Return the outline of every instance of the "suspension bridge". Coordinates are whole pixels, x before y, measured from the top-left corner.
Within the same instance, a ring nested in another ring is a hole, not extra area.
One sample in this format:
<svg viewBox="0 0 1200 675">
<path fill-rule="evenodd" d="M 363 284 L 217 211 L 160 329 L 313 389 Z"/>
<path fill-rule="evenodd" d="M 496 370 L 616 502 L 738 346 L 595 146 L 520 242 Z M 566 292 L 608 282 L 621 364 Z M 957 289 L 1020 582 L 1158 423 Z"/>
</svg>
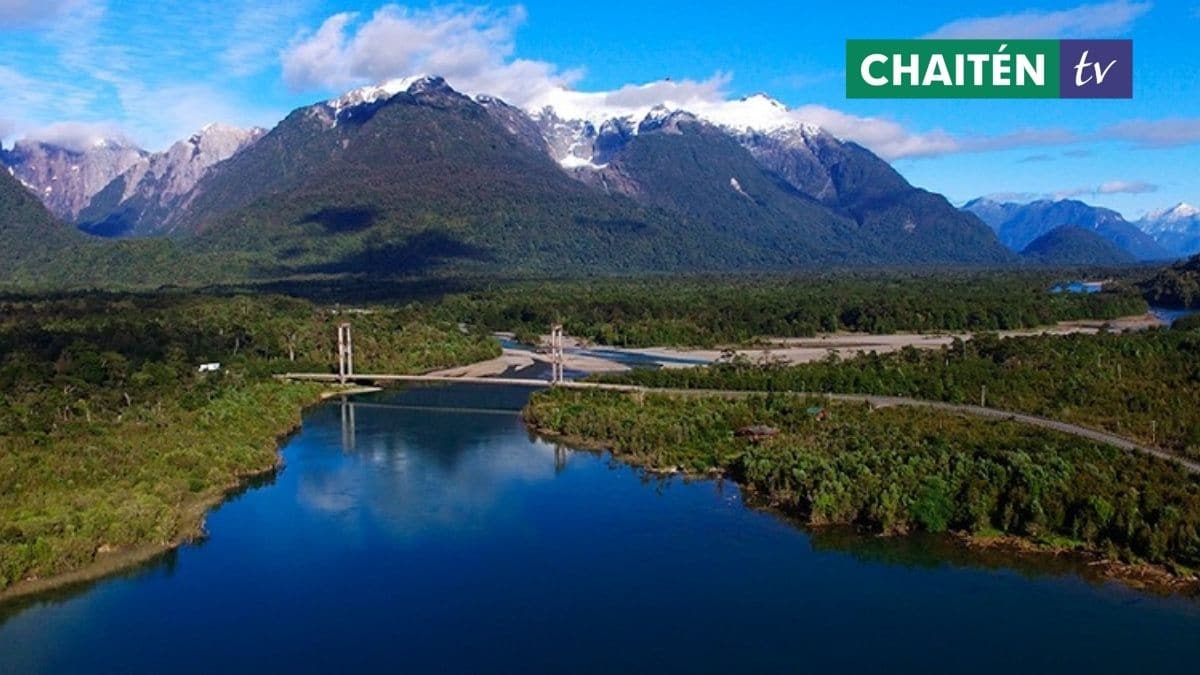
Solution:
<svg viewBox="0 0 1200 675">
<path fill-rule="evenodd" d="M 324 382 L 340 384 L 429 383 L 493 385 L 498 386 L 608 391 L 646 395 L 693 396 L 737 399 L 765 395 L 759 391 L 655 388 L 633 385 L 572 381 L 565 378 L 563 326 L 557 324 L 552 327 L 549 348 L 552 371 L 550 379 L 434 375 L 358 374 L 354 372 L 353 349 L 349 324 L 341 324 L 338 330 L 338 350 L 339 360 L 337 373 L 287 373 L 277 377 L 286 380 Z M 818 398 L 833 402 L 866 404 L 874 408 L 901 406 L 935 409 L 943 412 L 1017 423 L 1067 434 L 1132 452 L 1136 452 L 1174 462 L 1190 473 L 1200 474 L 1200 463 L 1165 449 L 1140 443 L 1115 434 L 1039 416 L 974 405 L 901 397 L 864 394 L 840 394 L 824 392 L 774 392 L 778 395 Z"/>
</svg>

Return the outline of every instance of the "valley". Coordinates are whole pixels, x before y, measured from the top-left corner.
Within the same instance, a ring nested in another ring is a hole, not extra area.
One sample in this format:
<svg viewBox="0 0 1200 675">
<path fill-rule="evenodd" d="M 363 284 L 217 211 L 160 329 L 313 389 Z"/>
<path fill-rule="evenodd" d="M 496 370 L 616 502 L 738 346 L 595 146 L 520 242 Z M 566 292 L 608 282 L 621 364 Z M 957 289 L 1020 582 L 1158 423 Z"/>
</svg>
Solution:
<svg viewBox="0 0 1200 675">
<path fill-rule="evenodd" d="M 971 402 L 976 390 L 964 373 L 933 368 L 942 355 L 994 350 L 1003 345 L 1038 347 L 1042 358 L 1056 360 L 1056 346 L 1086 340 L 1161 353 L 1154 345 L 1186 343 L 1188 332 L 1168 331 L 1154 318 L 1129 313 L 1146 305 L 1124 281 L 1100 293 L 1052 293 L 1052 278 L 1039 273 L 969 273 L 961 274 L 746 278 L 607 281 L 601 284 L 483 281 L 474 290 L 447 289 L 428 296 L 402 295 L 363 306 L 242 292 L 75 293 L 57 296 L 12 295 L 4 299 L 2 328 L 4 403 L 0 408 L 9 526 L 0 536 L 5 584 L 22 593 L 113 566 L 112 560 L 133 560 L 198 536 L 203 510 L 239 481 L 275 466 L 270 439 L 286 432 L 296 409 L 316 400 L 317 390 L 280 384 L 270 376 L 287 371 L 329 372 L 334 360 L 333 327 L 340 321 L 353 325 L 358 372 L 431 373 L 452 377 L 506 376 L 547 363 L 548 357 L 507 337 L 502 347 L 489 335 L 497 330 L 533 343 L 550 322 L 563 321 L 571 334 L 597 345 L 568 348 L 566 366 L 574 374 L 599 373 L 613 381 L 683 388 L 738 388 L 883 394 Z M 1015 375 L 982 374 L 997 405 L 1097 426 L 1142 440 L 1187 452 L 1187 413 L 1156 414 L 1156 436 L 1119 411 L 1120 400 L 1089 404 L 1095 415 L 1082 415 L 1045 387 L 1049 402 L 1030 404 L 1003 384 Z M 885 373 L 928 358 L 926 379 L 874 382 L 860 372 Z M 1187 367 L 1152 376 L 1178 392 L 1187 387 Z M 127 508 L 130 475 L 141 492 L 137 519 Z M 130 442 L 149 425 L 165 430 L 152 444 Z M 218 456 L 245 443 L 257 448 L 236 461 Z M 1152 373 L 1129 363 L 1131 384 Z M 196 373 L 196 363 L 219 363 L 216 374 Z M 51 488 L 69 470 L 74 488 Z M 34 462 L 43 451 L 63 461 Z M 88 484 L 86 501 L 71 495 Z M 821 335 L 823 324 L 841 332 Z"/>
<path fill-rule="evenodd" d="M 1179 78 L 1140 71 L 1170 49 L 1139 47 L 1135 98 L 1068 101 L 1057 63 L 1036 99 L 991 102 L 995 88 L 973 87 L 968 98 L 877 99 L 843 90 L 853 33 L 899 32 L 917 53 L 972 41 L 1000 62 L 1038 47 L 1129 50 L 1133 23 L 1186 26 L 1163 2 L 1032 7 L 894 9 L 761 8 L 547 7 L 531 54 L 515 40 L 532 13 L 526 6 L 267 4 L 249 2 L 143 7 L 128 3 L 0 3 L 0 84 L 10 96 L 0 115 L 0 672 L 802 672 L 1186 672 L 1200 651 L 1200 210 L 1190 205 L 1198 130 L 1183 96 L 1163 96 Z"/>
</svg>

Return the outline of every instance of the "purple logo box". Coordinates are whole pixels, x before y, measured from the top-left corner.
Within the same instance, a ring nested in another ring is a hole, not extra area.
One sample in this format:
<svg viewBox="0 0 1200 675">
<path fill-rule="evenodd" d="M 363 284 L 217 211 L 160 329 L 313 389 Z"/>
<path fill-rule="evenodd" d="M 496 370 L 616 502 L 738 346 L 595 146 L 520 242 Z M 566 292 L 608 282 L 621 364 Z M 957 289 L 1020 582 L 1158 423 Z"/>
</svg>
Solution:
<svg viewBox="0 0 1200 675">
<path fill-rule="evenodd" d="M 1060 40 L 1060 98 L 1131 99 L 1133 95 L 1133 49 L 1131 40 Z"/>
</svg>

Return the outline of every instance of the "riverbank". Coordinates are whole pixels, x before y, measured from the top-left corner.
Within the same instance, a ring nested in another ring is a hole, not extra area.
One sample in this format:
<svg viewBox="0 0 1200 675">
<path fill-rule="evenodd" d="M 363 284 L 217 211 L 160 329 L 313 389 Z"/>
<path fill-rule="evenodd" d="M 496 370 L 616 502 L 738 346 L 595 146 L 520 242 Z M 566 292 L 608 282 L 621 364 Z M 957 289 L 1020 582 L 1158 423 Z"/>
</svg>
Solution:
<svg viewBox="0 0 1200 675">
<path fill-rule="evenodd" d="M 531 367 L 537 363 L 550 364 L 552 360 L 549 354 L 531 350 L 503 348 L 501 356 L 483 361 L 457 367 L 433 371 L 425 374 L 440 377 L 497 377 L 513 371 L 523 370 Z M 611 373 L 628 371 L 628 367 L 609 359 L 599 356 L 568 351 L 564 356 L 564 367 L 568 370 L 590 373 Z M 578 341 L 572 341 L 572 346 L 578 348 Z"/>
<path fill-rule="evenodd" d="M 636 347 L 595 346 L 573 335 L 565 338 L 567 368 L 589 373 L 624 372 L 630 368 L 617 360 L 622 355 L 629 355 L 662 368 L 689 368 L 734 357 L 744 358 L 753 363 L 792 365 L 820 362 L 832 357 L 849 358 L 866 354 L 888 354 L 911 348 L 934 351 L 951 345 L 957 340 L 969 341 L 974 337 L 972 333 L 946 333 L 934 332 L 877 334 L 839 332 L 822 334 L 809 338 L 762 337 L 750 345 L 733 345 L 715 348 L 697 348 L 670 346 Z M 1102 332 L 1142 331 L 1168 326 L 1167 322 L 1151 312 L 1108 320 L 1085 320 L 1065 321 L 1039 328 L 1000 331 L 995 334 L 1002 338 L 1041 336 L 1093 335 Z M 502 364 L 514 365 L 522 356 L 546 361 L 545 355 L 534 352 L 506 349 L 504 358 L 446 372 L 455 376 L 477 372 L 485 376 L 503 373 Z M 541 336 L 542 345 L 548 344 L 549 336 Z M 510 333 L 497 335 L 510 338 Z"/>
<path fill-rule="evenodd" d="M 955 531 L 946 534 L 944 541 L 973 558 L 958 563 L 970 565 L 983 561 L 996 565 L 995 554 L 1004 554 L 1000 561 L 1006 566 L 1017 565 L 1027 569 L 1040 569 L 1052 562 L 1063 567 L 1053 567 L 1060 573 L 1073 573 L 1096 582 L 1113 581 L 1134 589 L 1158 595 L 1200 595 L 1200 574 L 1188 571 L 1180 573 L 1166 566 L 1140 562 L 1127 562 L 1114 559 L 1095 549 L 1061 542 L 1039 542 L 1023 537 L 992 532 L 982 533 Z M 732 480 L 743 493 L 745 507 L 776 515 L 793 526 L 817 534 L 848 527 L 854 530 L 853 537 L 890 537 L 908 534 L 881 534 L 847 525 L 813 525 L 805 511 L 772 499 L 724 468 L 713 467 L 701 472 L 674 464 L 659 465 L 649 458 L 623 455 L 613 451 L 613 442 L 583 436 L 562 434 L 551 428 L 528 426 L 540 438 L 580 451 L 610 454 L 619 461 L 657 478 L 680 477 L 686 480 Z"/>
<path fill-rule="evenodd" d="M 6 542 L 3 549 L 6 576 L 22 566 L 29 570 L 0 589 L 0 602 L 98 579 L 139 564 L 203 537 L 206 513 L 248 485 L 274 473 L 282 464 L 280 449 L 288 437 L 300 427 L 303 411 L 322 399 L 322 388 L 315 385 L 264 382 L 232 389 L 197 411 L 176 410 L 150 433 L 145 424 L 134 421 L 85 443 L 93 448 L 101 444 L 131 457 L 118 472 L 90 469 L 102 475 L 101 483 L 88 487 L 84 497 L 100 498 L 100 491 L 112 497 L 85 510 L 77 506 L 69 520 L 95 522 L 101 526 L 82 531 L 52 530 L 20 547 Z M 205 478 L 212 484 L 195 491 L 196 482 L 158 471 L 158 484 L 148 489 L 124 476 L 127 470 L 135 481 L 146 472 L 135 457 L 174 455 L 179 446 L 186 445 L 196 461 L 210 466 Z M 1 509 L 8 528 L 16 530 L 42 511 L 41 521 L 51 517 L 60 491 L 71 487 L 59 485 L 34 498 L 11 493 Z M 116 508 L 116 520 L 102 524 L 110 505 Z M 158 506 L 152 512 L 135 507 Z M 55 452 L 71 452 L 66 448 L 55 448 Z"/>
<path fill-rule="evenodd" d="M 870 353 L 883 355 L 909 348 L 936 350 L 949 346 L 957 340 L 968 341 L 974 336 L 969 333 L 898 333 L 879 335 L 841 332 L 821 335 L 811 338 L 764 338 L 761 346 L 730 347 L 725 349 L 696 349 L 661 347 L 632 349 L 628 351 L 649 357 L 663 359 L 662 366 L 670 368 L 689 367 L 679 363 L 678 359 L 693 359 L 713 362 L 731 355 L 742 357 L 754 362 L 768 362 L 789 365 L 819 362 L 833 356 L 848 358 Z M 1088 320 L 1066 321 L 1042 328 L 1000 331 L 995 334 L 1002 338 L 1024 337 L 1041 335 L 1060 336 L 1079 334 L 1094 334 L 1104 331 L 1118 332 L 1139 331 L 1164 327 L 1168 324 L 1153 314 L 1148 313 L 1111 320 Z"/>
<path fill-rule="evenodd" d="M 742 486 L 751 501 L 798 518 L 807 526 L 851 525 L 882 535 L 901 535 L 911 532 L 954 533 L 965 545 L 1007 547 L 1030 555 L 1077 556 L 1106 577 L 1144 587 L 1181 590 L 1197 588 L 1195 526 L 1200 523 L 1200 482 L 1172 465 L 1046 431 L 1025 429 L 1003 421 L 987 422 L 912 410 L 868 410 L 864 407 L 771 399 L 720 401 L 557 391 L 536 395 L 524 415 L 531 428 L 571 445 L 608 450 L 619 460 L 652 472 L 708 477 L 724 474 Z M 753 424 L 773 425 L 776 436 L 757 443 L 737 436 L 737 429 Z"/>
<path fill-rule="evenodd" d="M 301 363 L 307 369 L 326 371 L 336 350 L 336 328 L 344 322 L 352 323 L 356 365 L 388 372 L 419 372 L 492 358 L 501 352 L 488 336 L 463 333 L 454 322 L 432 317 L 428 309 L 414 306 L 352 314 L 285 297 L 167 293 L 142 296 L 84 293 L 78 295 L 0 298 L 0 343 L 4 356 L 0 376 L 0 588 L 4 598 L 120 569 L 200 536 L 205 512 L 231 491 L 278 466 L 277 438 L 298 426 L 303 408 L 319 399 L 319 386 L 279 383 L 270 376 Z"/>
</svg>

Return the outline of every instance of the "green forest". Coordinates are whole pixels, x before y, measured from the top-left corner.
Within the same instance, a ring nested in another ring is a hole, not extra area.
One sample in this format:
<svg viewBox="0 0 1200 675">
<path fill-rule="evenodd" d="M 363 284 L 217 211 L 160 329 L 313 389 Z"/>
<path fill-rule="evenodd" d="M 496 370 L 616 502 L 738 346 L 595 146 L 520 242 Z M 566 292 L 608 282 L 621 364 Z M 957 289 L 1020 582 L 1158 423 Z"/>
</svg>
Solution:
<svg viewBox="0 0 1200 675">
<path fill-rule="evenodd" d="M 267 286 L 125 293 L 92 291 L 0 294 L 0 589 L 25 578 L 46 577 L 87 566 L 105 553 L 160 547 L 197 535 L 204 508 L 237 484 L 276 465 L 276 438 L 299 424 L 299 410 L 320 394 L 315 387 L 279 383 L 272 376 L 286 371 L 329 372 L 335 367 L 335 324 L 352 323 L 358 372 L 420 372 L 490 359 L 500 353 L 491 331 L 510 330 L 531 341 L 557 319 L 574 335 L 613 345 L 701 345 L 761 343 L 766 336 L 804 336 L 823 331 L 978 331 L 1025 327 L 1072 319 L 1116 317 L 1146 311 L 1139 289 L 1120 279 L 1112 291 L 1090 295 L 1047 292 L 1063 273 L 958 271 L 935 274 L 894 272 L 578 280 L 429 279 L 400 282 L 314 279 Z M 626 380 L 680 386 L 886 392 L 972 402 L 986 380 L 990 403 L 1077 421 L 1196 453 L 1197 360 L 1196 335 L 1177 331 L 1133 336 L 1095 336 L 1042 340 L 970 340 L 942 353 L 913 353 L 794 368 L 761 368 L 741 361 L 693 371 L 635 372 Z M 221 363 L 216 373 L 198 373 L 201 363 Z"/>
<path fill-rule="evenodd" d="M 880 394 L 970 404 L 985 402 L 990 407 L 1039 415 L 1105 430 L 1200 458 L 1200 333 L 1186 330 L 1155 330 L 1142 333 L 1015 337 L 1001 339 L 992 334 L 983 334 L 940 350 L 907 349 L 887 355 L 869 354 L 848 359 L 831 358 L 822 362 L 789 366 L 750 363 L 742 358 L 705 368 L 644 370 L 604 376 L 604 380 L 657 387 Z"/>
<path fill-rule="evenodd" d="M 1168 307 L 1184 309 L 1200 309 L 1200 255 L 1196 255 L 1187 260 L 1163 270 L 1142 284 L 1145 297 L 1154 304 Z"/>
<path fill-rule="evenodd" d="M 524 414 L 531 427 L 609 449 L 623 461 L 655 469 L 678 467 L 695 473 L 724 472 L 767 502 L 803 517 L 813 526 L 843 524 L 887 534 L 958 531 L 981 535 L 1012 534 L 1054 549 L 1076 549 L 1127 562 L 1149 561 L 1185 575 L 1200 566 L 1200 481 L 1172 463 L 1009 422 L 987 421 L 910 408 L 871 409 L 865 405 L 827 404 L 820 399 L 774 393 L 737 400 L 554 390 L 536 395 Z M 772 425 L 780 434 L 759 442 L 739 437 L 737 431 L 749 425 Z"/>
<path fill-rule="evenodd" d="M 1118 285 L 1115 291 L 1092 294 L 1048 293 L 1048 289 L 1062 281 L 1061 273 L 960 271 L 938 273 L 896 272 L 668 278 L 607 279 L 498 283 L 447 297 L 443 304 L 451 316 L 489 329 L 511 331 L 527 338 L 543 333 L 552 322 L 562 321 L 568 334 L 606 345 L 634 347 L 657 346 L 707 346 L 751 343 L 767 337 L 804 337 L 841 330 L 871 333 L 906 331 L 982 331 L 1024 328 L 1077 319 L 1109 319 L 1146 312 L 1148 306 L 1133 287 Z"/>
<path fill-rule="evenodd" d="M 277 464 L 277 438 L 299 425 L 301 407 L 318 399 L 319 387 L 276 382 L 270 375 L 290 370 L 329 372 L 335 362 L 335 323 L 352 323 L 359 368 L 413 373 L 497 356 L 499 348 L 488 336 L 464 334 L 454 325 L 430 319 L 419 309 L 348 311 L 281 297 L 222 297 L 164 293 L 151 296 L 87 294 L 45 298 L 0 298 L 0 589 L 25 578 L 48 576 L 89 565 L 102 552 L 163 545 L 196 535 L 205 506 L 248 476 L 268 471 Z M 220 372 L 199 373 L 198 363 L 220 362 Z"/>
</svg>

